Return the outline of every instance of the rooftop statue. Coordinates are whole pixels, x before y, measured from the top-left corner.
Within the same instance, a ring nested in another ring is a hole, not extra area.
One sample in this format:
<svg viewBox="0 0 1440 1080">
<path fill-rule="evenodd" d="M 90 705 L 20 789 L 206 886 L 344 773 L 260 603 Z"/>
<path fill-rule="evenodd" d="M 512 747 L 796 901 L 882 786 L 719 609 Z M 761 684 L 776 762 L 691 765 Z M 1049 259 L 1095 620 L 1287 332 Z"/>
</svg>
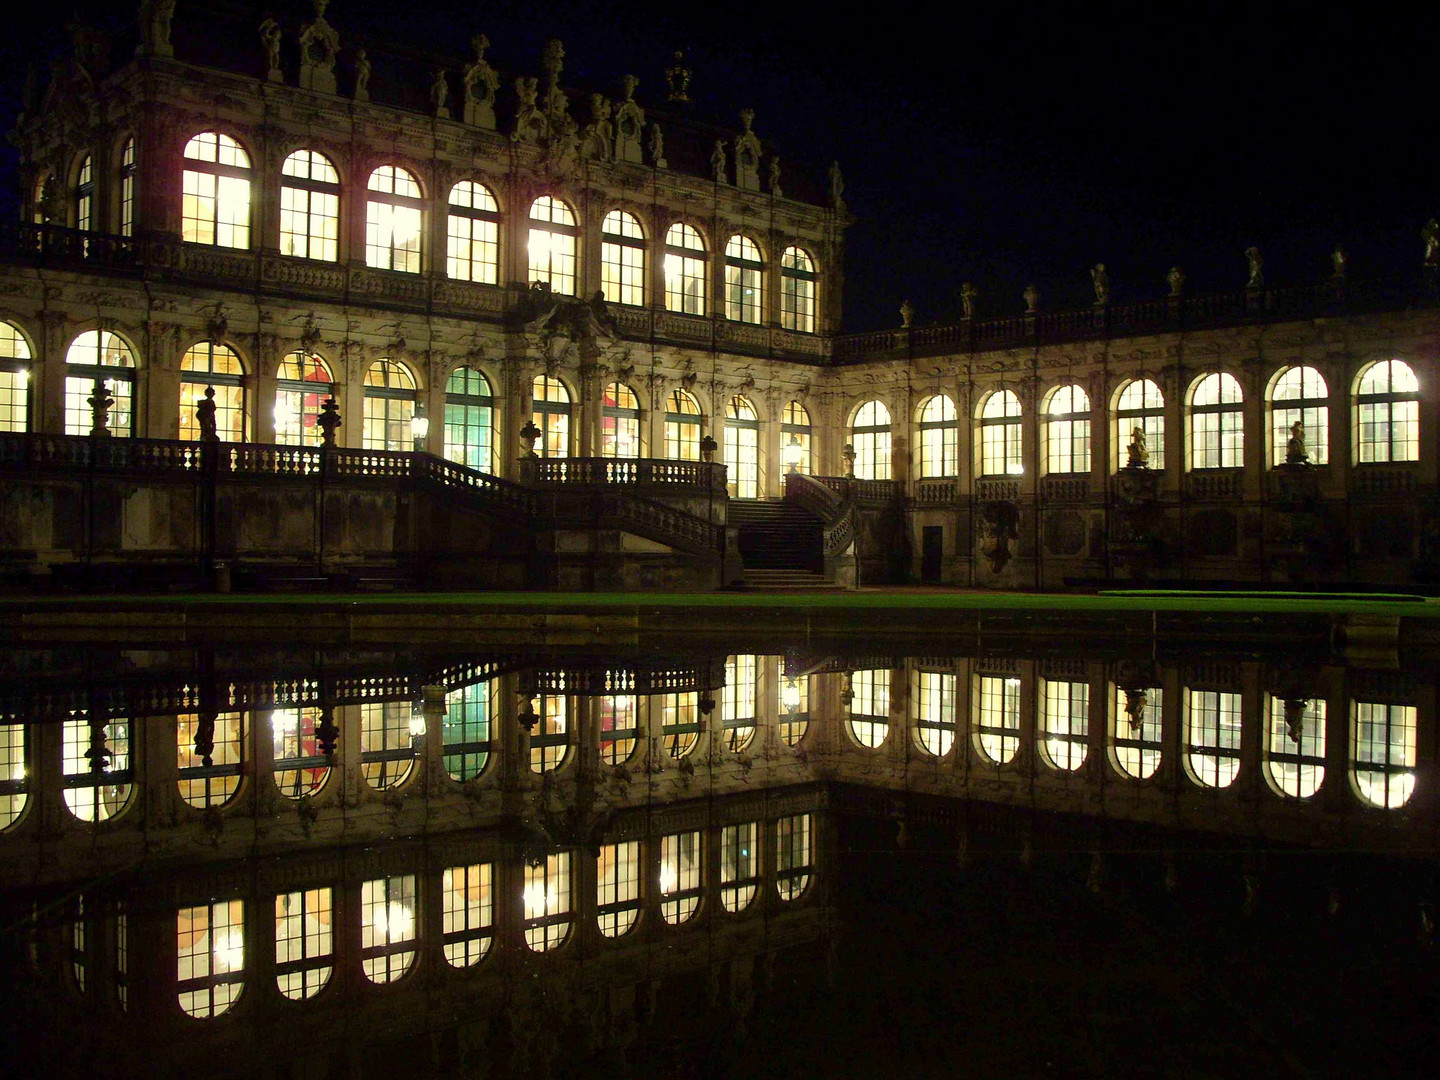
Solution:
<svg viewBox="0 0 1440 1080">
<path fill-rule="evenodd" d="M 447 106 L 449 90 L 445 69 L 436 69 L 430 89 L 430 96 L 433 110 L 435 115 L 440 118 L 449 118 L 449 113 Z"/>
<path fill-rule="evenodd" d="M 1341 246 L 1337 245 L 1332 254 L 1332 276 L 1337 279 L 1345 278 L 1347 274 L 1348 264 L 1348 256 Z"/>
<path fill-rule="evenodd" d="M 585 158 L 606 161 L 611 159 L 614 137 L 614 126 L 611 120 L 612 106 L 608 99 L 598 93 L 592 93 L 590 97 L 591 121 L 586 127 L 582 147 L 582 153 Z"/>
<path fill-rule="evenodd" d="M 664 136 L 659 124 L 652 124 L 650 128 L 650 150 L 652 164 L 657 168 L 667 168 L 667 163 L 664 157 Z"/>
<path fill-rule="evenodd" d="M 676 51 L 673 55 L 674 64 L 665 73 L 668 86 L 667 101 L 674 103 L 689 103 L 688 90 L 692 72 L 684 64 L 684 52 Z"/>
<path fill-rule="evenodd" d="M 1169 296 L 1178 298 L 1182 295 L 1186 278 L 1183 269 L 1178 266 L 1172 266 L 1167 275 L 1167 280 L 1170 290 Z"/>
<path fill-rule="evenodd" d="M 640 81 L 636 76 L 627 74 L 622 79 L 622 99 L 614 108 L 613 160 L 641 164 L 644 160 L 641 142 L 641 135 L 645 121 L 644 111 L 634 100 L 634 92 Z M 658 160 L 664 154 L 653 154 L 653 158 Z"/>
<path fill-rule="evenodd" d="M 1026 307 L 1026 314 L 1036 314 L 1038 311 L 1038 304 L 1040 297 L 1039 289 L 1032 283 L 1027 285 L 1022 294 Z"/>
<path fill-rule="evenodd" d="M 834 209 L 842 211 L 846 209 L 846 205 L 843 196 L 845 185 L 838 161 L 833 161 L 828 172 L 829 194 L 831 204 Z"/>
<path fill-rule="evenodd" d="M 717 183 L 727 183 L 726 169 L 727 159 L 723 140 L 716 138 L 710 160 L 713 177 Z"/>
<path fill-rule="evenodd" d="M 494 130 L 496 123 L 494 104 L 499 84 L 498 75 L 485 59 L 485 53 L 489 46 L 489 38 L 482 34 L 473 37 L 471 43 L 475 58 L 463 71 L 464 112 L 463 117 L 465 123 Z"/>
<path fill-rule="evenodd" d="M 147 55 L 169 57 L 174 55 L 170 37 L 171 27 L 175 6 L 175 0 L 140 0 L 138 19 L 141 41 L 136 51 L 137 55 Z"/>
<path fill-rule="evenodd" d="M 259 26 L 259 33 L 266 52 L 267 64 L 267 80 L 278 83 L 284 81 L 280 65 L 280 57 L 282 32 L 278 22 L 273 18 L 266 18 Z"/>
<path fill-rule="evenodd" d="M 324 18 L 329 0 L 314 0 L 315 18 L 302 29 L 299 39 L 301 50 L 300 87 L 333 94 L 336 90 L 334 67 L 340 43 L 338 34 Z"/>
<path fill-rule="evenodd" d="M 354 100 L 363 102 L 369 100 L 368 89 L 371 73 L 371 66 L 366 49 L 358 49 L 355 56 L 355 77 Z"/>
<path fill-rule="evenodd" d="M 740 116 L 742 131 L 734 141 L 735 163 L 735 183 L 740 189 L 758 191 L 760 188 L 759 171 L 758 167 L 761 154 L 761 143 L 751 129 L 754 117 L 754 110 L 748 109 L 741 109 Z"/>
<path fill-rule="evenodd" d="M 980 292 L 971 282 L 966 282 L 962 285 L 960 294 L 964 319 L 973 319 L 975 315 L 975 302 Z"/>
<path fill-rule="evenodd" d="M 783 191 L 780 184 L 781 172 L 781 160 L 778 155 L 772 155 L 769 162 L 767 180 L 771 195 L 777 198 L 783 197 Z"/>
<path fill-rule="evenodd" d="M 1421 235 L 1424 245 L 1424 266 L 1429 267 L 1434 267 L 1440 264 L 1440 221 L 1432 217 L 1422 229 Z"/>
<path fill-rule="evenodd" d="M 1109 291 L 1108 276 L 1104 263 L 1097 263 L 1091 271 L 1092 282 L 1094 290 L 1096 305 L 1107 305 L 1109 298 Z"/>
<path fill-rule="evenodd" d="M 1248 273 L 1247 288 L 1256 289 L 1264 286 L 1263 266 L 1263 259 L 1257 246 L 1252 246 L 1246 249 L 1245 254 L 1248 264 Z"/>
</svg>

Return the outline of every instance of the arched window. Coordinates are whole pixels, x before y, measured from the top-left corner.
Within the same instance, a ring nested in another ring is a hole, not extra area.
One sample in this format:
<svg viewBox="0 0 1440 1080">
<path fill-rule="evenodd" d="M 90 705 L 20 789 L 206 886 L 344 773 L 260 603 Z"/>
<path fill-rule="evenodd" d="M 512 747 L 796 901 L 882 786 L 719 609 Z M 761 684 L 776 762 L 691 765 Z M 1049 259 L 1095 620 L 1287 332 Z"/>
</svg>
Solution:
<svg viewBox="0 0 1440 1080">
<path fill-rule="evenodd" d="M 0 432 L 22 433 L 29 430 L 29 395 L 32 353 L 26 338 L 14 325 L 0 320 Z"/>
<path fill-rule="evenodd" d="M 1208 787 L 1228 787 L 1238 776 L 1242 713 L 1241 698 L 1239 693 L 1191 689 L 1188 693 L 1184 742 L 1186 768 L 1195 783 Z"/>
<path fill-rule="evenodd" d="M 449 200 L 447 256 L 447 274 L 450 279 L 496 284 L 498 280 L 499 209 L 491 191 L 484 185 L 470 181 L 461 181 L 451 189 Z"/>
<path fill-rule="evenodd" d="M 271 713 L 272 745 L 275 784 L 284 797 L 294 800 L 317 795 L 324 786 L 330 774 L 329 759 L 321 752 L 317 730 L 321 724 L 321 710 L 314 706 L 299 708 L 277 708 Z"/>
<path fill-rule="evenodd" d="M 275 898 L 274 932 L 275 936 L 275 970 L 277 987 L 282 996 L 292 1000 L 305 1000 L 319 993 L 328 983 L 333 972 L 334 934 L 333 915 L 333 894 L 330 886 L 278 894 Z"/>
<path fill-rule="evenodd" d="M 469 367 L 460 367 L 451 373 L 446 385 L 444 424 L 444 454 L 447 459 L 479 471 L 495 472 L 494 407 L 491 384 L 481 372 Z"/>
<path fill-rule="evenodd" d="M 121 151 L 119 173 L 119 234 L 126 237 L 134 236 L 137 165 L 135 138 L 127 137 Z"/>
<path fill-rule="evenodd" d="M 780 690 L 780 709 L 777 727 L 777 732 L 782 742 L 791 747 L 797 746 L 807 733 L 809 720 L 810 682 L 809 676 L 798 676 L 793 678 L 786 676 L 783 681 Z M 783 668 L 783 657 L 780 662 Z"/>
<path fill-rule="evenodd" d="M 636 306 L 645 304 L 645 237 L 638 220 L 631 214 L 617 209 L 606 214 L 602 222 L 601 267 L 601 283 L 605 301 Z"/>
<path fill-rule="evenodd" d="M 1016 394 L 1007 388 L 990 393 L 983 399 L 980 409 L 980 476 L 1016 475 L 1023 473 L 1022 416 L 1021 404 Z"/>
<path fill-rule="evenodd" d="M 1080 386 L 1072 384 L 1058 388 L 1051 393 L 1046 411 L 1046 450 L 1047 474 L 1087 474 L 1091 467 L 1090 436 L 1090 401 L 1087 394 Z"/>
<path fill-rule="evenodd" d="M 368 702 L 360 705 L 360 747 L 361 773 L 367 784 L 377 790 L 387 790 L 400 787 L 408 780 L 413 770 L 416 758 L 415 737 L 423 732 L 423 726 L 417 723 L 410 702 Z"/>
<path fill-rule="evenodd" d="M 1140 428 L 1144 434 L 1148 453 L 1148 467 L 1161 471 L 1165 468 L 1164 443 L 1165 424 L 1163 395 L 1158 385 L 1147 377 L 1126 383 L 1117 398 L 1115 445 L 1118 452 L 1118 466 L 1123 467 L 1127 462 L 1125 448 L 1131 440 L 1133 429 Z"/>
<path fill-rule="evenodd" d="M 1265 745 L 1265 770 L 1272 788 L 1282 795 L 1291 798 L 1308 798 L 1319 790 L 1325 774 L 1327 703 L 1324 698 L 1286 699 L 1272 695 L 1270 699 L 1269 720 Z"/>
<path fill-rule="evenodd" d="M 297 351 L 289 354 L 281 362 L 277 371 L 274 417 L 276 442 L 283 445 L 320 446 L 324 433 L 317 423 L 324 401 L 335 394 L 333 378 L 326 362 L 318 355 Z"/>
<path fill-rule="evenodd" d="M 706 313 L 706 249 L 699 232 L 689 225 L 676 222 L 668 228 L 665 240 L 666 252 L 664 266 L 667 310 L 703 317 Z"/>
<path fill-rule="evenodd" d="M 693 461 L 699 460 L 700 426 L 700 407 L 695 398 L 686 391 L 677 389 L 669 395 L 665 420 L 665 456 L 670 459 Z"/>
<path fill-rule="evenodd" d="M 1414 792 L 1417 744 L 1416 707 L 1411 705 L 1357 702 L 1353 703 L 1350 755 L 1353 785 L 1360 799 L 1370 806 L 1387 809 L 1397 808 L 1408 802 Z"/>
<path fill-rule="evenodd" d="M 205 1019 L 221 1015 L 230 1009 L 238 999 L 243 988 L 245 971 L 244 906 L 242 899 L 234 899 L 178 910 L 176 924 L 177 964 L 177 990 L 180 1007 L 189 1016 Z"/>
<path fill-rule="evenodd" d="M 864 402 L 856 411 L 851 428 L 851 443 L 855 453 L 854 470 L 856 478 L 870 480 L 891 480 L 891 418 L 888 408 L 878 400 Z"/>
<path fill-rule="evenodd" d="M 75 199 L 75 226 L 77 230 L 90 231 L 95 227 L 94 212 L 94 201 L 95 187 L 93 161 L 92 155 L 86 153 L 81 162 L 77 175 L 74 195 Z"/>
<path fill-rule="evenodd" d="M 108 415 L 108 430 L 116 437 L 134 436 L 134 409 L 135 359 L 129 345 L 111 331 L 86 331 L 77 336 L 67 351 L 65 413 L 66 435 L 89 435 L 93 427 L 94 415 L 89 400 L 93 393 L 97 379 L 103 380 L 114 400 Z"/>
<path fill-rule="evenodd" d="M 1114 765 L 1121 774 L 1136 779 L 1147 779 L 1155 774 L 1160 764 L 1162 752 L 1163 693 L 1159 687 L 1125 688 L 1117 686 L 1114 701 L 1111 746 Z"/>
<path fill-rule="evenodd" d="M 575 295 L 576 289 L 578 231 L 573 210 L 563 201 L 547 195 L 537 198 L 531 206 L 528 245 L 529 281 L 548 283 L 554 294 Z"/>
<path fill-rule="evenodd" d="M 958 476 L 958 415 L 953 401 L 945 394 L 938 394 L 926 400 L 921 406 L 919 413 L 920 451 L 920 479 Z"/>
<path fill-rule="evenodd" d="M 421 189 L 412 174 L 399 166 L 386 165 L 375 169 L 368 181 L 366 250 L 366 264 L 373 268 L 413 273 L 421 272 L 423 224 L 423 205 Z"/>
<path fill-rule="evenodd" d="M 632 390 L 623 383 L 615 382 L 607 385 L 604 392 L 602 408 L 602 441 L 601 452 L 604 457 L 631 459 L 641 457 L 641 441 L 639 400 Z"/>
<path fill-rule="evenodd" d="M 486 955 L 493 939 L 494 907 L 492 887 L 493 866 L 490 862 L 446 867 L 442 879 L 442 914 L 443 948 L 446 961 L 453 967 L 466 967 L 477 963 Z"/>
<path fill-rule="evenodd" d="M 1005 765 L 1014 758 L 1019 749 L 1021 679 L 1011 676 L 978 675 L 976 679 L 975 744 L 982 757 L 993 765 Z"/>
<path fill-rule="evenodd" d="M 1419 460 L 1418 380 L 1410 366 L 1399 360 L 1388 360 L 1372 364 L 1362 372 L 1358 381 L 1354 417 L 1356 461 L 1363 464 Z"/>
<path fill-rule="evenodd" d="M 690 691 L 665 694 L 661 700 L 661 718 L 660 731 L 663 747 L 671 758 L 683 758 L 695 749 L 702 728 L 702 722 L 698 707 L 698 692 Z"/>
<path fill-rule="evenodd" d="M 804 814 L 779 818 L 774 822 L 776 843 L 776 887 L 780 900 L 789 902 L 798 899 L 808 887 L 813 866 L 811 814 Z"/>
<path fill-rule="evenodd" d="M 8 830 L 20 819 L 28 804 L 30 790 L 29 735 L 30 725 L 21 723 L 0 724 L 0 832 Z"/>
<path fill-rule="evenodd" d="M 1088 751 L 1088 736 L 1089 684 L 1084 682 L 1041 679 L 1038 696 L 1041 757 L 1052 767 L 1066 772 L 1078 770 L 1085 762 Z"/>
<path fill-rule="evenodd" d="M 735 234 L 727 242 L 725 252 L 726 297 L 725 318 L 735 321 L 758 324 L 763 321 L 763 303 L 764 267 L 757 245 L 747 237 Z"/>
<path fill-rule="evenodd" d="M 414 442 L 410 427 L 415 407 L 415 380 L 407 366 L 390 358 L 381 358 L 368 368 L 364 380 L 363 449 L 401 451 L 413 449 Z"/>
<path fill-rule="evenodd" d="M 226 345 L 205 340 L 194 345 L 182 357 L 179 405 L 179 439 L 187 441 L 199 441 L 201 433 L 196 411 L 208 388 L 214 389 L 216 431 L 222 442 L 245 442 L 248 423 L 244 368 L 238 356 Z"/>
<path fill-rule="evenodd" d="M 751 402 L 742 395 L 734 395 L 727 402 L 724 436 L 724 460 L 727 470 L 727 487 L 731 498 L 759 498 L 759 426 L 756 412 Z"/>
<path fill-rule="evenodd" d="M 810 414 L 801 403 L 792 400 L 786 404 L 782 415 L 781 434 L 782 446 L 781 450 L 786 472 L 794 471 L 804 475 L 810 475 L 812 471 L 812 430 Z"/>
<path fill-rule="evenodd" d="M 736 753 L 746 750 L 753 740 L 756 730 L 758 681 L 756 657 L 751 654 L 727 656 L 725 668 L 726 683 L 721 692 L 721 717 L 723 734 L 727 748 Z"/>
<path fill-rule="evenodd" d="M 569 456 L 570 423 L 571 417 L 571 396 L 562 382 L 547 375 L 535 376 L 532 386 L 532 421 L 543 435 L 537 444 L 537 454 L 544 458 L 564 458 Z"/>
<path fill-rule="evenodd" d="M 858 670 L 851 675 L 849 713 L 846 726 L 851 736 L 861 747 L 878 748 L 885 742 L 889 731 L 890 686 L 891 672 L 887 669 Z"/>
<path fill-rule="evenodd" d="M 557 769 L 563 764 L 568 754 L 569 744 L 569 699 L 563 695 L 539 695 L 537 699 L 538 707 L 538 720 L 530 737 L 530 767 L 534 773 L 543 773 Z"/>
<path fill-rule="evenodd" d="M 446 698 L 446 712 L 443 722 L 443 763 L 449 777 L 461 783 L 478 778 L 485 770 L 490 753 L 492 725 L 497 697 L 497 680 L 483 679 L 474 683 L 449 691 Z"/>
<path fill-rule="evenodd" d="M 1239 468 L 1243 466 L 1244 437 L 1242 408 L 1243 394 L 1239 382 L 1229 373 L 1220 372 L 1203 375 L 1192 386 L 1190 416 L 1190 469 Z"/>
<path fill-rule="evenodd" d="M 608 765 L 620 765 L 627 761 L 633 753 L 638 736 L 638 698 L 633 694 L 613 694 L 600 697 L 598 702 L 600 741 L 599 748 L 601 761 Z"/>
<path fill-rule="evenodd" d="M 759 880 L 758 822 L 749 822 L 721 827 L 720 892 L 722 906 L 728 912 L 739 912 L 748 907 L 757 892 Z"/>
<path fill-rule="evenodd" d="M 367 979 L 376 984 L 385 984 L 398 980 L 409 971 L 415 961 L 419 912 L 417 878 L 412 874 L 363 881 L 361 892 L 361 952 L 362 969 Z"/>
<path fill-rule="evenodd" d="M 190 139 L 184 150 L 185 165 L 182 176 L 182 239 L 186 242 L 248 250 L 250 243 L 251 162 L 245 150 L 230 136 L 213 131 L 199 134 Z"/>
<path fill-rule="evenodd" d="M 703 887 L 702 881 L 703 873 L 702 834 L 697 830 L 662 836 L 659 881 L 662 918 L 673 926 L 683 923 L 695 915 L 698 909 Z"/>
<path fill-rule="evenodd" d="M 940 758 L 950 752 L 955 740 L 956 718 L 956 676 L 952 673 L 928 671 L 913 671 L 912 676 L 911 710 L 916 744 L 925 753 Z"/>
<path fill-rule="evenodd" d="M 1292 424 L 1301 422 L 1309 462 L 1316 465 L 1328 464 L 1328 388 L 1322 375 L 1313 367 L 1290 367 L 1281 372 L 1273 382 L 1270 395 L 1271 431 L 1271 465 L 1285 464 Z"/>
<path fill-rule="evenodd" d="M 177 772 L 179 793 L 185 803 L 200 810 L 223 806 L 233 799 L 240 787 L 245 733 L 245 714 L 238 712 L 220 712 L 208 723 L 198 714 L 186 714 L 176 717 Z"/>
<path fill-rule="evenodd" d="M 797 246 L 788 246 L 781 255 L 781 324 L 783 329 L 813 334 L 816 326 L 816 275 L 813 261 L 807 252 Z"/>
<path fill-rule="evenodd" d="M 522 896 L 523 906 L 523 928 L 527 945 L 532 951 L 543 952 L 561 946 L 568 935 L 572 902 L 571 891 L 571 853 L 558 851 L 536 864 L 526 863 Z"/>
<path fill-rule="evenodd" d="M 597 924 L 602 935 L 608 938 L 618 937 L 629 931 L 635 924 L 640 913 L 640 845 L 638 841 L 601 845 L 597 860 Z"/>
<path fill-rule="evenodd" d="M 331 162 L 322 154 L 309 150 L 300 150 L 288 155 L 282 167 L 280 222 L 280 251 L 282 255 L 333 262 L 338 260 L 339 212 L 339 178 Z"/>
</svg>

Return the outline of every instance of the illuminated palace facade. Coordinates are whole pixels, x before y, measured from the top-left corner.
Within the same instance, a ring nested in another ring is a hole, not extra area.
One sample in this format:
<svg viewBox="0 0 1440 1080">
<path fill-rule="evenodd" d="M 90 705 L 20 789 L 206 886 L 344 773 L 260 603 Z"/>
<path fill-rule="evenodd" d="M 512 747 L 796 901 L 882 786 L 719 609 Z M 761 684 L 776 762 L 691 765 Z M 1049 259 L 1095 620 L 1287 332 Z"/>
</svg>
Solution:
<svg viewBox="0 0 1440 1080">
<path fill-rule="evenodd" d="M 1121 306 L 1099 284 L 1093 309 L 1049 314 L 1029 289 L 1026 314 L 919 328 L 840 336 L 846 210 L 840 174 L 791 180 L 744 112 L 740 131 L 706 128 L 682 114 L 689 74 L 677 60 L 662 106 L 641 106 L 633 79 L 579 107 L 562 88 L 563 48 L 547 45 L 539 76 L 503 82 L 483 56 L 428 85 L 429 110 L 372 101 L 369 57 L 345 54 L 322 9 L 293 32 L 270 22 L 229 70 L 177 56 L 168 4 L 144 4 L 137 52 L 113 67 L 108 46 L 81 31 L 48 88 L 17 120 L 24 215 L 4 232 L 0 280 L 0 391 L 6 571 L 24 576 L 72 562 L 395 562 L 452 559 L 455 581 L 584 587 L 722 584 L 764 568 L 744 533 L 781 497 L 816 527 L 790 534 L 816 579 L 1027 586 L 1114 579 L 1409 581 L 1428 577 L 1440 528 L 1435 512 L 1436 251 L 1417 252 L 1413 281 L 1352 282 L 1338 252 L 1333 277 L 1314 287 L 1271 289 L 1259 269 L 1233 294 L 1191 296 L 1175 270 L 1167 298 Z M 264 500 L 262 488 L 324 475 L 348 501 L 321 523 L 293 521 L 304 498 Z M 222 481 L 194 484 L 212 421 Z M 319 462 L 331 397 L 340 422 L 329 465 Z M 425 481 L 434 504 L 414 512 L 407 483 Z M 77 482 L 78 470 L 109 484 L 107 502 Z M 84 536 L 67 526 L 84 502 Z M 377 75 L 377 97 L 402 89 Z M 529 531 L 509 549 L 494 536 Z"/>
</svg>

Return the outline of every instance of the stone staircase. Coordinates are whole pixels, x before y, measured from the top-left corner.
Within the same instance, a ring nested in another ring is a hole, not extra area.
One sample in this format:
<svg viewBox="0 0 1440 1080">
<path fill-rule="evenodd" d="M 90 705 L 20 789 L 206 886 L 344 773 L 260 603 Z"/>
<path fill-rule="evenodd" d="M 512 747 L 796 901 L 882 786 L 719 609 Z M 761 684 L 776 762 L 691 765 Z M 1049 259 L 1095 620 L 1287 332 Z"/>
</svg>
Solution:
<svg viewBox="0 0 1440 1080">
<path fill-rule="evenodd" d="M 747 586 L 766 588 L 813 588 L 830 586 L 823 573 L 823 526 L 819 519 L 804 509 L 789 503 L 731 499 L 728 510 L 728 523 L 738 529 L 738 547 L 741 557 L 744 581 Z"/>
</svg>

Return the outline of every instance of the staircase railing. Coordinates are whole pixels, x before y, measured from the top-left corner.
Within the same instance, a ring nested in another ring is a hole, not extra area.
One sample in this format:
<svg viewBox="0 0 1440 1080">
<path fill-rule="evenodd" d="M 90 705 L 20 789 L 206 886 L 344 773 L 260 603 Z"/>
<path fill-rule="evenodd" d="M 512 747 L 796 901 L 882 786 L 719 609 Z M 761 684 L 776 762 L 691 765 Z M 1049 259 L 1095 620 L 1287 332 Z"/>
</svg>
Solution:
<svg viewBox="0 0 1440 1080">
<path fill-rule="evenodd" d="M 825 557 L 830 558 L 845 552 L 854 540 L 855 530 L 855 503 L 853 498 L 843 497 L 830 482 L 838 478 L 818 478 L 791 472 L 786 479 L 786 500 L 813 514 L 822 521 L 822 549 Z"/>
</svg>

